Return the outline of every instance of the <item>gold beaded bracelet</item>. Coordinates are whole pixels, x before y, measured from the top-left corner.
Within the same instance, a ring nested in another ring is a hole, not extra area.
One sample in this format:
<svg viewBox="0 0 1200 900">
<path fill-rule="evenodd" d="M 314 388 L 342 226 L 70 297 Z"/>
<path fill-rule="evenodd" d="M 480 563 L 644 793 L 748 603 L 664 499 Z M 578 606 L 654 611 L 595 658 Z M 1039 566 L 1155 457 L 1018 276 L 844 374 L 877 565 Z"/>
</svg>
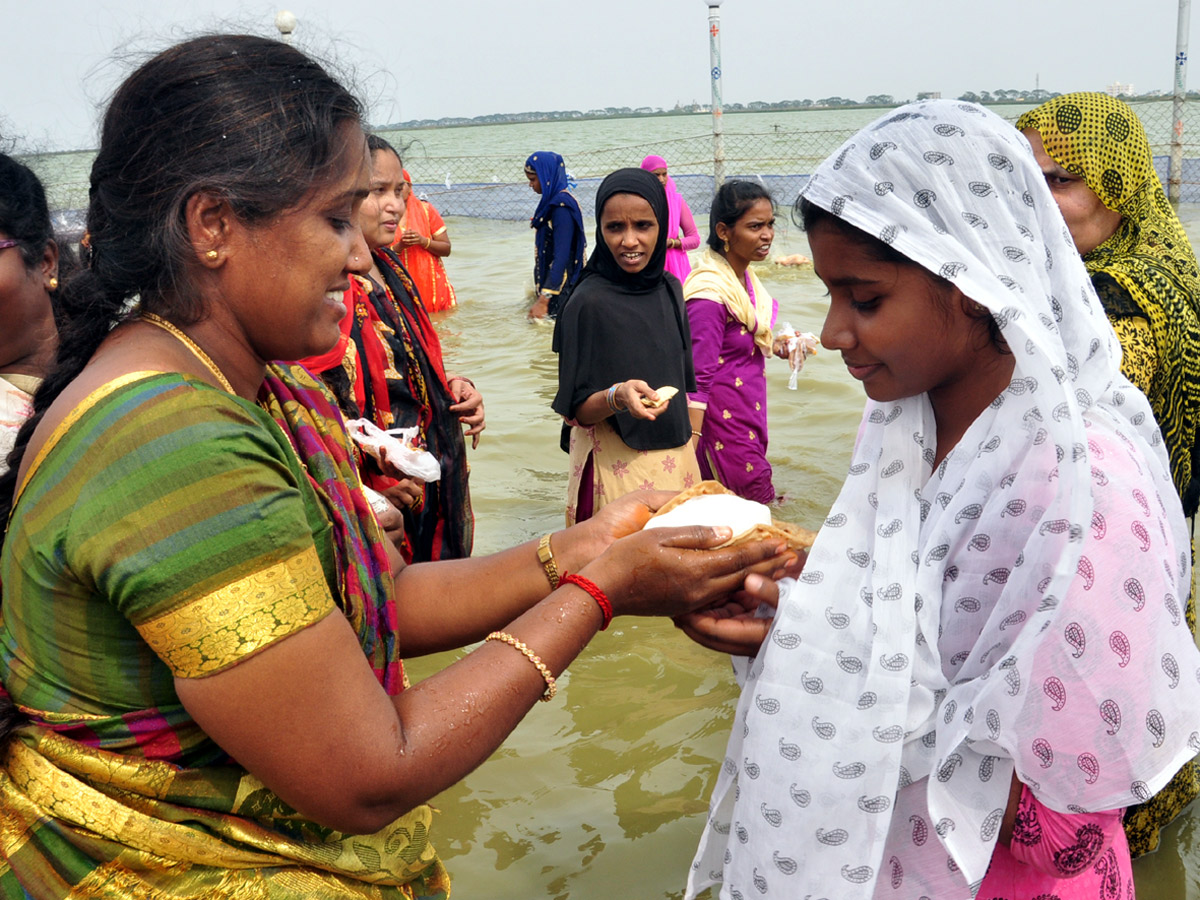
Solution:
<svg viewBox="0 0 1200 900">
<path fill-rule="evenodd" d="M 524 655 L 537 669 L 546 683 L 546 691 L 539 699 L 543 702 L 548 702 L 553 699 L 557 692 L 557 685 L 554 676 L 538 655 L 524 643 L 507 632 L 495 631 L 488 635 L 485 641 L 500 641 L 509 645 Z"/>
<path fill-rule="evenodd" d="M 539 541 L 537 551 L 538 559 L 544 569 L 552 590 L 556 590 L 560 583 L 560 576 L 556 561 L 553 555 L 550 544 L 552 533 L 546 533 Z"/>
</svg>

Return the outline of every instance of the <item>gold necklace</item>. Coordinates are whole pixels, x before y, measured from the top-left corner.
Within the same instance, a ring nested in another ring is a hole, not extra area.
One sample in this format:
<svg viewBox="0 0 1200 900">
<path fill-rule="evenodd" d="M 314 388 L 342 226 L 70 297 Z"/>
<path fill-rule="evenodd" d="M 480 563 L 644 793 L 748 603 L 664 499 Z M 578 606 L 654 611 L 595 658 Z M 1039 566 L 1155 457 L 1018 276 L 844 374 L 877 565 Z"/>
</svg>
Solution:
<svg viewBox="0 0 1200 900">
<path fill-rule="evenodd" d="M 232 394 L 236 394 L 235 389 L 212 359 L 187 335 L 172 323 L 153 313 L 147 312 L 141 312 L 141 318 L 145 321 L 161 328 L 174 336 L 184 344 L 200 362 L 204 364 L 225 390 Z"/>
</svg>

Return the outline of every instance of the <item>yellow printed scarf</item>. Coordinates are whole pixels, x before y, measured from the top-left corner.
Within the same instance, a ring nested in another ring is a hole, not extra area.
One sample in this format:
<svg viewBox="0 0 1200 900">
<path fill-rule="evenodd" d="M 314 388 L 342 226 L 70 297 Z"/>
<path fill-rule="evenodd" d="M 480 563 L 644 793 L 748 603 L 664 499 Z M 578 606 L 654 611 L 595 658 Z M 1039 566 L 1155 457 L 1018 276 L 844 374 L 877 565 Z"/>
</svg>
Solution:
<svg viewBox="0 0 1200 900">
<path fill-rule="evenodd" d="M 1158 366 L 1148 394 L 1168 450 L 1173 479 L 1188 515 L 1195 514 L 1200 493 L 1196 456 L 1197 425 L 1200 420 L 1200 270 L 1186 233 L 1169 203 L 1153 165 L 1153 158 L 1143 125 L 1130 105 L 1101 93 L 1076 93 L 1060 96 L 1019 117 L 1016 128 L 1038 130 L 1048 155 L 1065 169 L 1081 177 L 1108 208 L 1120 213 L 1123 219 L 1115 234 L 1083 258 L 1091 276 L 1108 275 L 1129 293 L 1136 310 L 1105 308 L 1111 318 L 1140 314 L 1149 321 L 1158 355 Z"/>
</svg>

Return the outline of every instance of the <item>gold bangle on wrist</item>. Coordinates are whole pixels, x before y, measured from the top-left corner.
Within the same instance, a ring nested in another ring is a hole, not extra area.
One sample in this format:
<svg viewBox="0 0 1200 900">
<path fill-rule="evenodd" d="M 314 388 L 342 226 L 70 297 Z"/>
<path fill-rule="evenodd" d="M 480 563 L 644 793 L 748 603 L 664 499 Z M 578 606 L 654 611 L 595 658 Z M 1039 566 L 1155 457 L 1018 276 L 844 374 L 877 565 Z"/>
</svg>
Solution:
<svg viewBox="0 0 1200 900">
<path fill-rule="evenodd" d="M 521 653 L 536 667 L 546 684 L 546 691 L 539 699 L 543 702 L 548 702 L 553 699 L 557 692 L 556 680 L 551 672 L 538 655 L 524 643 L 507 632 L 499 631 L 494 631 L 487 636 L 485 641 L 499 641 L 509 645 Z"/>
<path fill-rule="evenodd" d="M 547 533 L 538 541 L 537 555 L 553 590 L 558 589 L 560 582 L 560 574 L 550 544 L 552 533 Z"/>
</svg>

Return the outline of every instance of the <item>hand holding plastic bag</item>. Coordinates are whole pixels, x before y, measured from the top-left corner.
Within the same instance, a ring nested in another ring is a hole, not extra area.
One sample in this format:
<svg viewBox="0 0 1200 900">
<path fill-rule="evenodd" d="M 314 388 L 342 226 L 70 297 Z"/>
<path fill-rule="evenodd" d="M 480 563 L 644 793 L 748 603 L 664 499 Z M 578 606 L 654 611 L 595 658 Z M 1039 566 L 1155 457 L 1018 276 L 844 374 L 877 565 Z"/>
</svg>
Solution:
<svg viewBox="0 0 1200 900">
<path fill-rule="evenodd" d="M 798 333 L 789 323 L 783 323 L 777 334 L 778 338 L 786 341 L 787 354 L 791 370 L 787 387 L 792 390 L 797 390 L 798 376 L 808 355 L 815 355 L 820 342 L 818 337 L 810 332 Z"/>
<path fill-rule="evenodd" d="M 441 472 L 440 463 L 434 455 L 415 446 L 414 442 L 419 429 L 415 427 L 384 431 L 367 419 L 354 419 L 346 423 L 349 434 L 362 449 L 376 459 L 387 462 L 407 475 L 428 482 L 439 481 Z"/>
</svg>

